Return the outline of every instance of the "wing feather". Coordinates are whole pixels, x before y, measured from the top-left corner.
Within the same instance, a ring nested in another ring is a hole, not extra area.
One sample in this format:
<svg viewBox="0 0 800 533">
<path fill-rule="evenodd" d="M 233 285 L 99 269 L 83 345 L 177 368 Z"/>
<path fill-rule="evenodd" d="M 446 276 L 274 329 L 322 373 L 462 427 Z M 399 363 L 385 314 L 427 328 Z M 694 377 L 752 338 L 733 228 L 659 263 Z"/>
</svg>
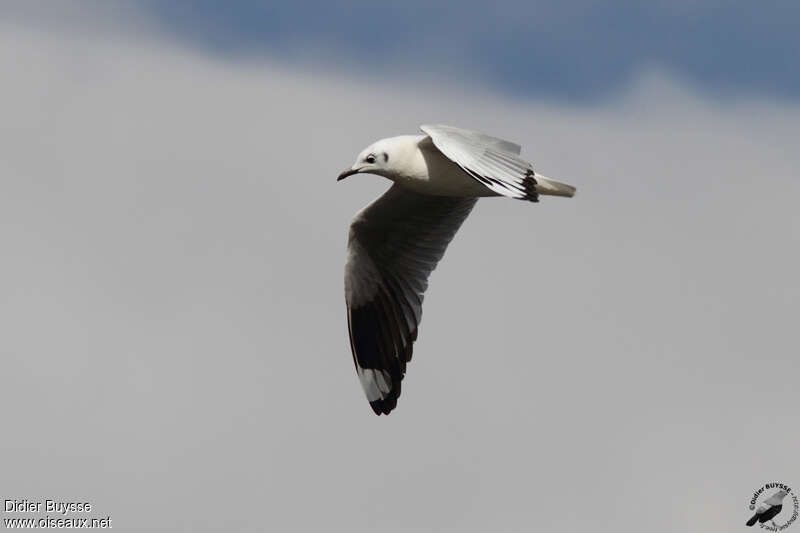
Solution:
<svg viewBox="0 0 800 533">
<path fill-rule="evenodd" d="M 476 202 L 476 198 L 455 198 L 423 195 L 394 184 L 389 190 L 356 215 L 351 224 L 348 246 L 348 258 L 345 270 L 345 293 L 351 347 L 356 370 L 370 405 L 376 414 L 387 414 L 396 407 L 407 363 L 411 358 L 422 314 L 422 304 L 429 276 L 441 259 L 448 245 Z"/>
<path fill-rule="evenodd" d="M 438 150 L 468 173 L 472 177 L 498 194 L 518 199 L 538 201 L 535 174 L 531 164 L 521 158 L 519 145 L 470 130 L 441 125 L 422 125 L 421 130 L 429 136 Z"/>
</svg>

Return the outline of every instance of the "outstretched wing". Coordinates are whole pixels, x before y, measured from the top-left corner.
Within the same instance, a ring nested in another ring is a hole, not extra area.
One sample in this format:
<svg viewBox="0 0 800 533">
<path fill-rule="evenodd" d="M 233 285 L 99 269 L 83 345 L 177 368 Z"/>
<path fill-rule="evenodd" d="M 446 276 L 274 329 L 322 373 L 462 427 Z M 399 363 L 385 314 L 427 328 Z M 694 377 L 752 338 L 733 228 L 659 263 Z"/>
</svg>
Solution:
<svg viewBox="0 0 800 533">
<path fill-rule="evenodd" d="M 478 132 L 442 125 L 422 125 L 420 130 L 429 135 L 437 149 L 475 179 L 499 195 L 538 202 L 538 194 L 536 190 L 537 181 L 531 164 L 519 157 L 520 151 L 519 145 Z"/>
<path fill-rule="evenodd" d="M 416 193 L 394 184 L 389 190 L 357 214 L 350 225 L 347 262 L 345 268 L 345 294 L 351 347 L 356 370 L 369 403 L 376 414 L 387 414 L 396 407 L 407 362 L 411 359 L 413 346 L 421 319 L 423 297 L 429 276 L 443 255 L 449 243 L 474 206 L 476 199 L 432 196 Z"/>
</svg>

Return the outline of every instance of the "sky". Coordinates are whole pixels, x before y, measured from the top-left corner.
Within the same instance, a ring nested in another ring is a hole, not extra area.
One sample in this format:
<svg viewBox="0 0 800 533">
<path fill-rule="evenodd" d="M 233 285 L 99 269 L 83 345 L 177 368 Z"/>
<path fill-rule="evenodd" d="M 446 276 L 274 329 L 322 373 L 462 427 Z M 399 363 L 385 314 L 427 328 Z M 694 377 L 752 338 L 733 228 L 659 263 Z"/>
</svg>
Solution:
<svg viewBox="0 0 800 533">
<path fill-rule="evenodd" d="M 576 101 L 592 101 L 606 97 L 633 79 L 641 69 L 656 65 L 670 70 L 685 81 L 717 93 L 764 92 L 773 96 L 795 100 L 800 96 L 800 74 L 795 64 L 800 45 L 796 22 L 800 16 L 800 4 L 790 0 L 761 2 L 676 0 L 646 2 L 581 0 L 570 2 L 503 0 L 496 2 L 429 2 L 422 0 L 399 2 L 352 1 L 348 2 L 302 2 L 240 1 L 222 10 L 214 0 L 177 0 L 169 2 L 145 2 L 158 26 L 211 52 L 236 55 L 244 52 L 290 61 L 320 62 L 333 56 L 355 70 L 376 75 L 402 75 L 410 68 L 444 72 L 451 81 L 489 80 L 494 89 L 517 96 L 529 95 Z"/>
<path fill-rule="evenodd" d="M 88 502 L 119 531 L 471 531 L 726 532 L 744 529 L 752 493 L 769 480 L 800 487 L 797 322 L 800 303 L 800 214 L 798 77 L 779 52 L 797 46 L 798 36 L 787 30 L 792 4 L 653 3 L 651 8 L 584 2 L 569 8 L 507 2 L 494 11 L 469 3 L 452 19 L 445 8 L 432 8 L 435 22 L 419 23 L 420 10 L 351 3 L 340 10 L 238 1 L 222 14 L 210 3 L 119 2 L 0 2 L 0 70 L 3 74 L 0 132 L 0 302 L 3 426 L 0 448 L 0 498 Z M 419 336 L 397 409 L 388 417 L 374 416 L 357 381 L 348 342 L 342 282 L 348 224 L 354 213 L 388 187 L 384 178 L 366 175 L 334 181 L 363 148 L 378 138 L 412 132 L 428 121 L 472 128 L 519 142 L 538 172 L 577 186 L 574 199 L 544 198 L 537 204 L 495 198 L 480 200 L 431 277 Z M 525 40 L 525 21 L 542 40 Z"/>
</svg>

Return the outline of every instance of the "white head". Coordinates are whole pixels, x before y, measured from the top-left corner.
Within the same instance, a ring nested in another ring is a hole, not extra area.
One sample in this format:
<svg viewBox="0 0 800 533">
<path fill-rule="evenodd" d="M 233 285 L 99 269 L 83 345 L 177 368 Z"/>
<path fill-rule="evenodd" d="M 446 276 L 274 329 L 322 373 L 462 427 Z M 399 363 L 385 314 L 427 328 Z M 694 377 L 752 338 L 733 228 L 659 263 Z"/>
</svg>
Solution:
<svg viewBox="0 0 800 533">
<path fill-rule="evenodd" d="M 380 175 L 392 179 L 407 174 L 412 167 L 415 156 L 419 157 L 419 151 L 417 146 L 421 136 L 407 135 L 378 140 L 360 153 L 351 168 L 344 171 L 338 176 L 337 181 L 357 173 L 368 173 Z"/>
</svg>

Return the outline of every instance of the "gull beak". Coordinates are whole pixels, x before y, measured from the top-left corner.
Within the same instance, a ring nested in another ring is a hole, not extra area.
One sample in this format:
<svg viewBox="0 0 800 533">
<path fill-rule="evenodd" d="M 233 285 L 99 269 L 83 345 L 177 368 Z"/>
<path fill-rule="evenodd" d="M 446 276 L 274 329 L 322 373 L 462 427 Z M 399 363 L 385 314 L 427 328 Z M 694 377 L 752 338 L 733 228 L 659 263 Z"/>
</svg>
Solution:
<svg viewBox="0 0 800 533">
<path fill-rule="evenodd" d="M 349 176 L 359 173 L 359 169 L 349 169 L 344 171 L 337 177 L 337 181 L 340 181 L 344 179 Z"/>
</svg>

